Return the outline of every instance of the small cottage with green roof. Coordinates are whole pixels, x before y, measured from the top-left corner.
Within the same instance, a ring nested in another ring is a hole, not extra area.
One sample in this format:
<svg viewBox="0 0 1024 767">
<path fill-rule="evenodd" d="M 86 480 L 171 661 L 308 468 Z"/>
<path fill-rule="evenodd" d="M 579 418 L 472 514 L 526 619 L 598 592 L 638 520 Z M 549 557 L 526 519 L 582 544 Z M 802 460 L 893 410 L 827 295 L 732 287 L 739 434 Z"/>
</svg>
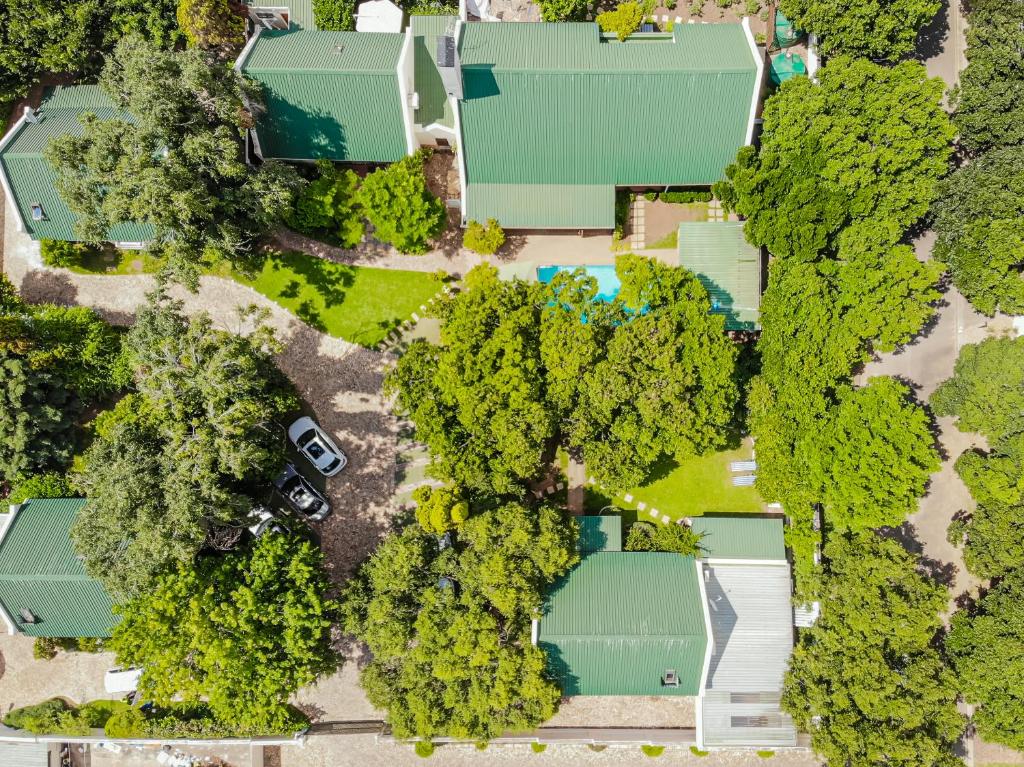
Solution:
<svg viewBox="0 0 1024 767">
<path fill-rule="evenodd" d="M 95 84 L 51 87 L 45 91 L 39 109 L 28 108 L 0 141 L 0 180 L 9 203 L 8 210 L 13 213 L 18 231 L 26 232 L 33 240 L 47 239 L 69 241 L 79 241 L 74 227 L 76 218 L 56 189 L 57 174 L 43 155 L 51 140 L 66 134 L 81 135 L 83 128 L 79 118 L 82 114 L 91 113 L 102 119 L 110 119 L 116 116 L 131 119 L 128 115 L 118 111 L 104 91 Z M 140 248 L 153 237 L 153 228 L 148 225 L 127 222 L 114 225 L 106 234 L 106 239 L 123 248 Z"/>
<path fill-rule="evenodd" d="M 712 304 L 712 312 L 724 316 L 726 329 L 732 331 L 750 331 L 760 329 L 759 312 L 764 265 L 760 250 L 746 241 L 743 222 L 684 222 L 679 225 L 678 234 L 679 264 L 694 273 L 707 291 Z"/>
<path fill-rule="evenodd" d="M 102 585 L 87 574 L 70 538 L 70 530 L 86 500 L 66 499 L 32 499 L 11 508 L 9 513 L 0 515 L 0 615 L 10 634 L 22 634 L 38 637 L 108 637 L 117 620 L 112 612 L 112 601 Z"/>
</svg>

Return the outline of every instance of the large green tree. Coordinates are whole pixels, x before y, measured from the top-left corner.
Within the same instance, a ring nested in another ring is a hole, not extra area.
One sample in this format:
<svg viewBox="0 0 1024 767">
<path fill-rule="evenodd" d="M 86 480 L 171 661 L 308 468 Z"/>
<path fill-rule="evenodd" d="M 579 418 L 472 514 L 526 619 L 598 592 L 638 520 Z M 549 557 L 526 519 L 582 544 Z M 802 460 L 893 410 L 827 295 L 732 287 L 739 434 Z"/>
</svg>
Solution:
<svg viewBox="0 0 1024 767">
<path fill-rule="evenodd" d="M 0 6 L 0 100 L 23 94 L 38 77 L 47 72 L 92 72 L 99 68 L 104 52 L 109 51 L 120 37 L 130 34 L 142 34 L 161 47 L 171 47 L 179 38 L 175 16 L 176 0 L 15 0 L 6 0 Z"/>
<path fill-rule="evenodd" d="M 957 684 L 934 642 L 941 627 L 940 613 L 948 600 L 945 589 L 919 572 L 919 562 L 895 540 L 882 538 L 872 533 L 834 536 L 824 551 L 828 566 L 822 582 L 822 615 L 812 628 L 801 631 L 785 681 L 782 704 L 800 728 L 811 733 L 813 749 L 829 763 L 856 767 L 919 767 L 941 765 L 953 767 L 961 762 L 951 752 L 965 725 L 956 707 Z"/>
<path fill-rule="evenodd" d="M 746 234 L 753 244 L 766 246 L 777 257 L 814 258 L 824 248 L 838 249 L 840 232 L 851 224 L 864 223 L 856 237 L 887 235 L 889 246 L 898 241 L 908 227 L 923 215 L 934 198 L 936 181 L 946 173 L 953 130 L 940 104 L 944 87 L 941 79 L 928 78 L 922 64 L 907 61 L 888 68 L 863 59 L 840 57 L 832 60 L 819 71 L 820 84 L 805 78 L 792 78 L 765 102 L 760 150 L 741 148 L 736 163 L 726 168 L 727 181 L 716 185 L 715 190 L 726 206 L 747 217 Z"/>
<path fill-rule="evenodd" d="M 195 278 L 195 264 L 209 248 L 242 264 L 252 255 L 257 241 L 290 205 L 302 182 L 294 169 L 274 160 L 253 168 L 245 163 L 243 139 L 245 129 L 251 127 L 260 102 L 258 91 L 234 70 L 214 61 L 210 55 L 199 50 L 167 51 L 134 35 L 121 40 L 104 67 L 100 84 L 124 113 L 107 120 L 84 114 L 82 135 L 66 135 L 52 141 L 45 154 L 57 173 L 56 187 L 77 217 L 75 230 L 83 240 L 104 241 L 111 226 L 125 221 L 152 225 L 156 244 L 165 246 L 181 276 Z"/>
<path fill-rule="evenodd" d="M 990 316 L 996 312 L 1019 313 L 1024 311 L 1024 279 L 1020 273 L 1024 261 L 1024 145 L 989 152 L 957 170 L 940 184 L 938 196 L 933 207 L 934 223 L 937 239 L 934 256 L 949 265 L 954 283 L 976 308 Z"/>
<path fill-rule="evenodd" d="M 965 7 L 968 14 L 967 43 L 966 56 L 969 64 L 960 74 L 958 87 L 953 90 L 951 99 L 955 110 L 953 118 L 959 133 L 961 146 L 975 153 L 983 152 L 993 148 L 1024 145 L 1024 62 L 1020 53 L 1024 46 L 1024 8 L 1021 3 L 998 0 L 972 0 Z"/>
<path fill-rule="evenodd" d="M 368 221 L 373 225 L 375 237 L 392 245 L 402 253 L 419 254 L 427 252 L 431 240 L 444 230 L 447 220 L 445 203 L 432 194 L 427 186 L 424 169 L 428 155 L 424 149 L 367 175 L 357 193 L 357 199 Z"/>
<path fill-rule="evenodd" d="M 801 31 L 818 34 L 821 53 L 828 57 L 846 54 L 877 60 L 882 59 L 896 61 L 914 52 L 919 32 L 935 15 L 943 4 L 938 0 L 862 0 L 852 3 L 841 0 L 781 0 L 778 7 Z"/>
<path fill-rule="evenodd" d="M 966 701 L 977 706 L 971 721 L 985 740 L 1004 744 L 1016 749 L 1024 749 L 1024 570 L 1018 569 L 1010 573 L 981 598 L 973 609 L 964 609 L 954 615 L 946 646 L 952 658 Z"/>
<path fill-rule="evenodd" d="M 335 606 L 326 596 L 329 584 L 322 568 L 322 555 L 312 544 L 285 534 L 261 535 L 251 550 L 201 559 L 196 563 L 182 564 L 156 581 L 152 589 L 118 609 L 122 621 L 115 627 L 110 646 L 122 666 L 144 668 L 139 688 L 144 698 L 166 705 L 173 701 L 206 702 L 216 719 L 239 733 L 266 734 L 294 732 L 297 720 L 287 703 L 293 692 L 335 669 L 338 661 L 331 647 L 331 629 Z"/>
<path fill-rule="evenodd" d="M 71 533 L 89 573 L 103 581 L 112 595 L 124 600 L 144 591 L 161 568 L 190 562 L 223 526 L 240 526 L 255 503 L 249 495 L 254 484 L 268 479 L 279 467 L 284 454 L 283 416 L 298 408 L 293 391 L 274 366 L 272 356 L 277 347 L 268 328 L 260 324 L 252 335 L 242 336 L 215 329 L 206 315 L 188 321 L 180 312 L 181 306 L 158 293 L 141 314 L 127 341 L 138 394 L 127 398 L 98 420 L 95 441 L 85 455 L 85 465 L 78 482 L 89 498 Z"/>
<path fill-rule="evenodd" d="M 530 642 L 530 619 L 538 614 L 545 590 L 579 558 L 575 548 L 576 527 L 557 510 L 546 506 L 532 509 L 513 502 L 472 514 L 454 536 L 453 545 L 442 549 L 436 538 L 415 524 L 387 537 L 347 588 L 343 607 L 345 628 L 369 646 L 373 658 L 360 677 L 372 704 L 388 710 L 388 720 L 397 737 L 430 737 L 442 735 L 487 740 L 507 731 L 532 729 L 555 712 L 561 691 L 547 675 L 544 653 Z"/>
</svg>

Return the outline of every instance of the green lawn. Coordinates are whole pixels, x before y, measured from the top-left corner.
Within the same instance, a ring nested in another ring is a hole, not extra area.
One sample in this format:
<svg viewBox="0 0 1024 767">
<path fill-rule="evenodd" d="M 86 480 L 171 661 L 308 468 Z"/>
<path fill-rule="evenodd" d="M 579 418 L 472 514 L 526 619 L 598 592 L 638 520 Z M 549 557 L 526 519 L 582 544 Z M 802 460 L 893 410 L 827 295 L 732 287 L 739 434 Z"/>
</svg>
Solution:
<svg viewBox="0 0 1024 767">
<path fill-rule="evenodd" d="M 756 513 L 764 511 L 764 502 L 754 487 L 734 487 L 731 483 L 730 462 L 736 460 L 750 460 L 751 454 L 749 446 L 745 445 L 735 450 L 725 451 L 685 460 L 680 465 L 670 458 L 656 465 L 648 482 L 642 486 L 628 491 L 634 500 L 628 502 L 620 495 L 612 499 L 598 489 L 588 489 L 586 503 L 589 511 L 597 511 L 604 505 L 613 504 L 625 510 L 635 511 L 639 502 L 646 503 L 646 509 L 635 516 L 640 519 L 651 519 L 647 512 L 652 508 L 673 519 L 718 512 L 745 512 Z"/>
<path fill-rule="evenodd" d="M 303 254 L 291 253 L 270 254 L 259 274 L 251 279 L 234 273 L 232 277 L 287 309 L 316 329 L 371 348 L 406 320 L 440 290 L 441 286 L 435 277 L 430 273 L 350 266 Z"/>
<path fill-rule="evenodd" d="M 372 348 L 414 313 L 442 288 L 438 280 L 430 273 L 345 265 L 297 252 L 269 254 L 261 271 L 254 276 L 247 276 L 231 270 L 226 263 L 209 266 L 208 273 L 233 279 L 256 290 L 318 330 Z M 158 272 L 161 261 L 140 251 L 111 250 L 89 255 L 74 271 L 87 274 L 125 275 Z"/>
</svg>

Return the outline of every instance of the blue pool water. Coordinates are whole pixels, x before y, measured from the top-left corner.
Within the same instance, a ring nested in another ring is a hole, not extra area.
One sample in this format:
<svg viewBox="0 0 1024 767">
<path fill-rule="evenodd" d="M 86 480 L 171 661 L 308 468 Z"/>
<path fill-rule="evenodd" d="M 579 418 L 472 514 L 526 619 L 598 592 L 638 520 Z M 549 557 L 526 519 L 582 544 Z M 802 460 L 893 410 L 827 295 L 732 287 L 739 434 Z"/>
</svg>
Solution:
<svg viewBox="0 0 1024 767">
<path fill-rule="evenodd" d="M 613 301 L 618 294 L 621 286 L 620 281 L 615 271 L 614 265 L 570 266 L 554 266 L 537 267 L 537 278 L 542 283 L 550 283 L 556 274 L 564 271 L 571 272 L 578 268 L 582 268 L 587 275 L 597 279 L 598 293 L 595 300 L 607 302 Z"/>
</svg>

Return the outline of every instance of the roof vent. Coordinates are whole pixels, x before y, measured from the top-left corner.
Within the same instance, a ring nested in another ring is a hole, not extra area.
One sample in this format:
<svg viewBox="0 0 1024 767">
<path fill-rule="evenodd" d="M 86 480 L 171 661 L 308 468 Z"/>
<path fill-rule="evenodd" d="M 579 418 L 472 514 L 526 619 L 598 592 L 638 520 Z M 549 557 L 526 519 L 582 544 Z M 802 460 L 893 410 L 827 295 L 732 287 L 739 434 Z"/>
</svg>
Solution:
<svg viewBox="0 0 1024 767">
<path fill-rule="evenodd" d="M 336 55 L 341 55 L 344 51 L 344 44 L 340 43 L 333 47 L 332 52 Z"/>
<path fill-rule="evenodd" d="M 463 95 L 461 67 L 454 36 L 447 34 L 437 37 L 437 67 L 448 95 L 461 100 Z"/>
<path fill-rule="evenodd" d="M 680 683 L 677 673 L 675 669 L 666 669 L 662 678 L 662 685 L 668 687 L 679 687 Z"/>
<path fill-rule="evenodd" d="M 23 608 L 20 612 L 20 622 L 26 624 L 35 624 L 37 620 L 36 616 L 27 608 Z"/>
</svg>

